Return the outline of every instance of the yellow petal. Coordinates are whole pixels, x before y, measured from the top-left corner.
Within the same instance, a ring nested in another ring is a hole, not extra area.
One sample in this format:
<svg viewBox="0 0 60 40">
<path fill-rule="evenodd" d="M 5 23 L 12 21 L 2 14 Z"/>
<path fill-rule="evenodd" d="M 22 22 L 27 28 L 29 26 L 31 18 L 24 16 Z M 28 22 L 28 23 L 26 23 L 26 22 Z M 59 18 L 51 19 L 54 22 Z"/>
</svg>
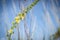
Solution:
<svg viewBox="0 0 60 40">
<path fill-rule="evenodd" d="M 15 20 L 17 24 L 18 22 L 19 24 L 20 20 Z"/>
<path fill-rule="evenodd" d="M 7 32 L 11 34 L 13 31 L 12 29 L 11 29 Z"/>
<path fill-rule="evenodd" d="M 19 16 L 15 17 L 16 24 L 17 23 L 21 22 L 20 21 L 20 17 Z"/>
</svg>

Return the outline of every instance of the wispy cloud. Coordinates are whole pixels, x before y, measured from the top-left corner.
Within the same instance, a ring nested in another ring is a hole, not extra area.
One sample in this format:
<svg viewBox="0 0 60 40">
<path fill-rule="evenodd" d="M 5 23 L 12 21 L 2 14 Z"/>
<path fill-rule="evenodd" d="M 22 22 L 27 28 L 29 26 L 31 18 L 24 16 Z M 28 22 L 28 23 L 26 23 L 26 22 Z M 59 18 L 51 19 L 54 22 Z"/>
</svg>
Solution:
<svg viewBox="0 0 60 40">
<path fill-rule="evenodd" d="M 32 32 L 31 38 L 35 37 L 33 36 L 36 28 L 37 23 L 35 22 L 37 22 L 36 15 L 32 20 L 33 25 L 32 23 L 32 30 L 31 28 Z"/>
<path fill-rule="evenodd" d="M 4 0 L 2 1 L 3 5 L 2 3 L 3 9 L 2 16 L 3 20 L 3 24 L 4 24 L 3 30 L 5 31 L 5 38 L 1 40 L 3 40 L 5 39 L 6 40 L 6 36 L 7 32 L 11 25 L 9 20 L 7 8 L 6 4 L 6 0 Z M 3 34 L 2 33 L 2 35 L 3 35 Z"/>
<path fill-rule="evenodd" d="M 58 10 L 56 6 L 57 5 L 55 5 L 53 0 L 51 0 L 51 4 L 52 2 L 51 7 L 51 11 L 55 19 L 57 24 L 59 24 L 59 19 L 58 14 Z"/>
<path fill-rule="evenodd" d="M 10 23 L 8 15 L 8 13 L 6 5 L 6 1 L 4 0 L 3 1 L 3 10 L 2 14 L 4 19 L 4 22 L 9 26 L 11 26 Z"/>
<path fill-rule="evenodd" d="M 44 16 L 45 21 L 46 25 L 45 23 L 47 30 L 46 31 L 51 34 L 54 32 L 55 28 L 52 20 L 51 19 L 50 13 L 49 12 L 46 7 L 47 6 L 43 3 L 45 2 L 42 3 L 45 13 L 45 18 Z"/>
<path fill-rule="evenodd" d="M 17 14 L 17 8 L 14 0 L 12 0 L 12 3 L 13 13 L 14 11 L 13 15 L 16 14 Z"/>
</svg>

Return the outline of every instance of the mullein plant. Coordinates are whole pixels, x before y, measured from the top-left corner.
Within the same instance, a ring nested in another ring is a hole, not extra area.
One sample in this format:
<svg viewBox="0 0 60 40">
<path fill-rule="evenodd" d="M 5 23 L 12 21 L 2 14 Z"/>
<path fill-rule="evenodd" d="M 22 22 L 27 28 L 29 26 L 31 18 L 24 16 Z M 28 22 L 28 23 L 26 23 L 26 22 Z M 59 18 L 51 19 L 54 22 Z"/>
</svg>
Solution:
<svg viewBox="0 0 60 40">
<path fill-rule="evenodd" d="M 54 35 L 54 39 L 58 39 L 60 36 L 60 29 L 59 27 L 57 31 Z"/>
<path fill-rule="evenodd" d="M 27 40 L 31 40 L 30 39 L 29 35 L 30 37 L 29 33 L 29 30 L 27 26 L 26 19 L 24 17 L 24 29 L 27 39 Z M 23 5 L 22 10 L 23 11 L 25 6 L 22 4 Z M 24 1 L 25 3 L 27 2 L 25 1 Z"/>
<path fill-rule="evenodd" d="M 60 28 L 58 28 L 57 32 L 50 37 L 50 40 L 57 40 L 60 36 Z"/>
<path fill-rule="evenodd" d="M 34 2 L 25 9 L 22 11 L 24 12 L 22 12 L 17 15 L 12 23 L 12 26 L 10 30 L 8 30 L 7 37 L 8 35 L 8 40 L 11 40 L 11 36 L 14 32 L 13 31 L 15 27 L 16 29 L 16 27 L 20 22 L 22 19 L 23 21 L 28 11 L 32 9 L 38 2 L 40 0 L 35 0 Z"/>
</svg>

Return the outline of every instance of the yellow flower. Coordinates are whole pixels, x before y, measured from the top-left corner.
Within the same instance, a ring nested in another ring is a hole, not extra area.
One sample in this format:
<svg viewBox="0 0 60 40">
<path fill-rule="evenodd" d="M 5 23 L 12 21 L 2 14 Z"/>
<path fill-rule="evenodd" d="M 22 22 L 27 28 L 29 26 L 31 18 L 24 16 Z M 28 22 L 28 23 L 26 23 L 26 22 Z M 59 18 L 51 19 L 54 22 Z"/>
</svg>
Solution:
<svg viewBox="0 0 60 40">
<path fill-rule="evenodd" d="M 21 16 L 22 20 L 25 18 L 26 14 L 27 13 L 22 13 Z"/>
<path fill-rule="evenodd" d="M 7 32 L 10 34 L 14 31 L 11 29 Z"/>
<path fill-rule="evenodd" d="M 16 24 L 17 23 L 21 22 L 20 21 L 20 17 L 19 16 L 15 17 Z"/>
</svg>

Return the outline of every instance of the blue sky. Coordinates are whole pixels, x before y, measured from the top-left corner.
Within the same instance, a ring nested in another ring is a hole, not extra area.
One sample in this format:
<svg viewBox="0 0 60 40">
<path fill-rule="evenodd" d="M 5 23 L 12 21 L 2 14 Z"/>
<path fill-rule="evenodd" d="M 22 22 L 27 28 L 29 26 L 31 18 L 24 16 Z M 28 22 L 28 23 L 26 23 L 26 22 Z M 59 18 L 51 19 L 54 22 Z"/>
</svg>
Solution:
<svg viewBox="0 0 60 40">
<path fill-rule="evenodd" d="M 40 1 L 30 10 L 25 18 L 26 18 L 27 28 L 30 29 L 30 33 L 32 34 L 29 34 L 33 37 L 33 40 L 43 40 L 44 35 L 45 36 L 45 40 L 49 40 L 49 36 L 55 33 L 57 29 L 59 26 L 60 12 L 60 1 L 58 0 L 59 1 L 51 0 L 42 0 Z M 21 12 L 21 5 L 19 8 L 19 1 L 17 0 L 13 1 L 15 0 L 1 0 L 0 3 L 0 39 L 2 40 L 6 40 L 6 30 L 9 30 L 11 28 L 12 24 L 12 22 L 19 12 Z M 18 27 L 19 25 L 19 29 L 21 38 L 25 39 L 26 37 L 26 35 L 24 29 L 24 20 L 23 20 L 19 23 Z M 24 5 L 26 7 L 34 1 L 35 0 L 31 1 L 33 0 L 28 0 L 25 4 L 23 0 L 21 0 L 20 3 L 23 4 L 22 7 Z M 17 40 L 18 36 L 17 38 L 18 32 L 17 34 L 17 29 L 14 29 L 14 33 L 12 37 L 13 40 L 14 40 L 15 37 L 16 39 Z M 34 16 L 31 16 L 32 15 Z M 32 32 L 33 32 L 34 33 L 32 33 Z M 33 35 L 34 36 L 32 36 L 32 35 Z"/>
</svg>

